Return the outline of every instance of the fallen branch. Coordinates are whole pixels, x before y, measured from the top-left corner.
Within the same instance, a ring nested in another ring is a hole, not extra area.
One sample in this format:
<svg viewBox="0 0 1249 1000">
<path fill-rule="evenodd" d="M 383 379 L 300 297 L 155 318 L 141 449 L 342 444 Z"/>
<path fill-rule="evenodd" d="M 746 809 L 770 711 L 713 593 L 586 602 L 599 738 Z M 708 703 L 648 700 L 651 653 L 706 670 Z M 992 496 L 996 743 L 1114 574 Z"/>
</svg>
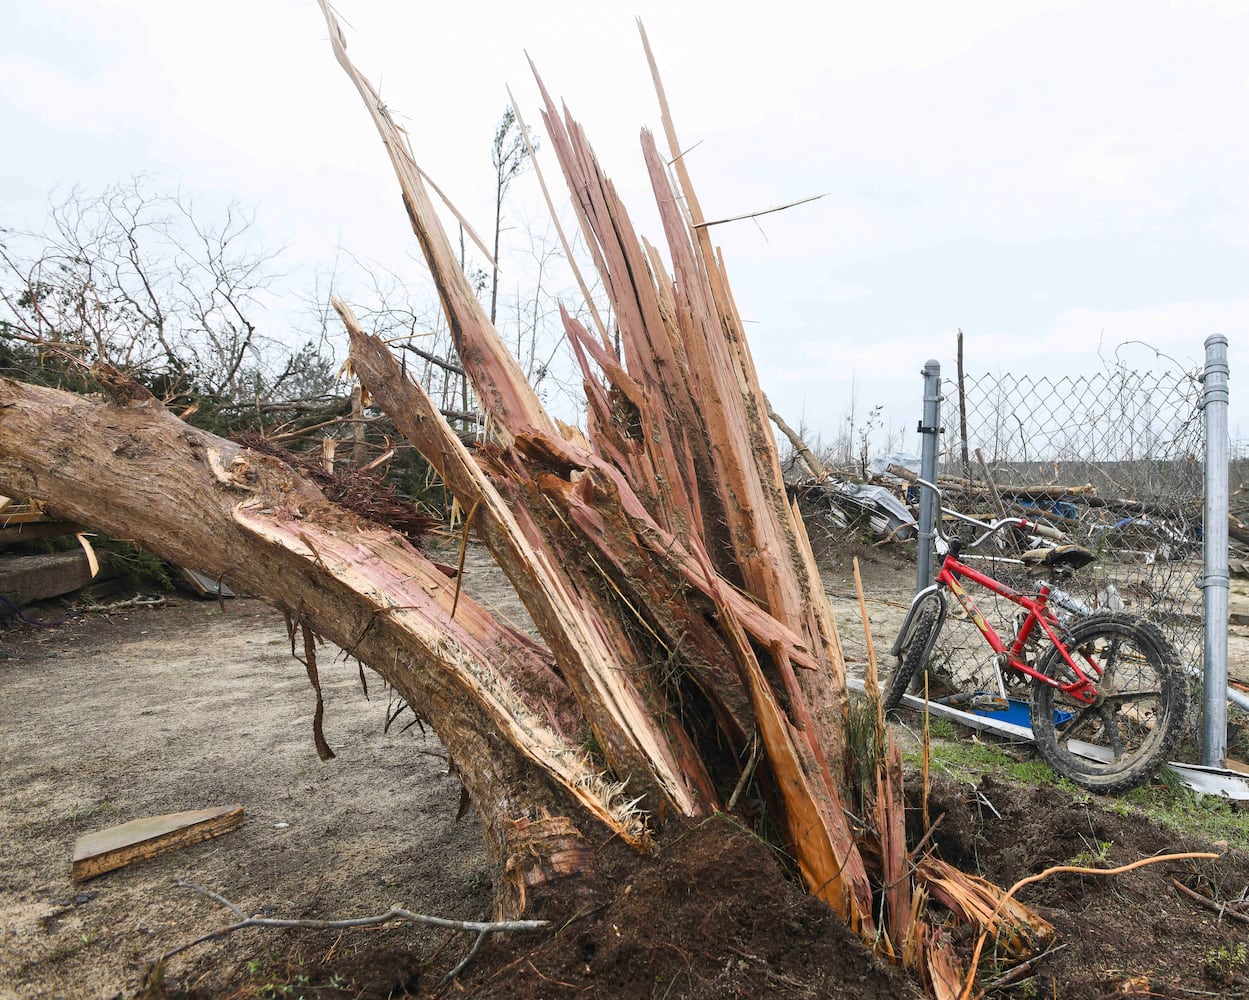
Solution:
<svg viewBox="0 0 1249 1000">
<path fill-rule="evenodd" d="M 148 596 L 140 595 L 135 597 L 106 604 L 87 603 L 81 607 L 80 613 L 89 613 L 93 614 L 106 613 L 118 610 L 140 607 L 163 607 L 167 602 L 166 598 L 159 596 Z"/>
<path fill-rule="evenodd" d="M 175 882 L 176 887 L 193 889 L 228 909 L 241 919 L 169 951 L 148 964 L 151 969 L 159 968 L 179 954 L 201 944 L 224 937 L 236 931 L 251 927 L 278 929 L 343 929 L 384 924 L 393 921 L 401 921 L 476 934 L 474 942 L 468 952 L 442 980 L 443 985 L 455 978 L 475 957 L 485 936 L 497 932 L 519 932 L 539 930 L 549 926 L 549 920 L 518 920 L 485 922 L 455 920 L 418 913 L 396 906 L 383 913 L 363 917 L 325 920 L 245 917 L 241 907 L 206 887 L 179 878 Z"/>
<path fill-rule="evenodd" d="M 790 442 L 797 456 L 817 482 L 822 482 L 830 477 L 831 473 L 827 468 L 810 450 L 800 435 L 784 421 L 782 417 L 777 413 L 765 395 L 764 399 L 768 416 Z"/>
<path fill-rule="evenodd" d="M 1220 919 L 1225 916 L 1244 924 L 1249 924 L 1249 916 L 1229 907 L 1227 903 L 1220 903 L 1184 885 L 1172 877 L 1172 884 L 1183 894 L 1204 907 L 1217 913 Z"/>
</svg>

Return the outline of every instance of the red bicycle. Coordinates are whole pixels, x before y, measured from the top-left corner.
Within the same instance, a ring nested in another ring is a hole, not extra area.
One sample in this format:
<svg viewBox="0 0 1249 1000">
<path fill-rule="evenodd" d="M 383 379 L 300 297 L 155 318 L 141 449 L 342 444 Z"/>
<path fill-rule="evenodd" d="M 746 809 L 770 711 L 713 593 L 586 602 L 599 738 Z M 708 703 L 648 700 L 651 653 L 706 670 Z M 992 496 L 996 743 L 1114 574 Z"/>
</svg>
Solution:
<svg viewBox="0 0 1249 1000">
<path fill-rule="evenodd" d="M 1046 763 L 1081 787 L 1101 793 L 1118 793 L 1148 781 L 1165 763 L 1179 739 L 1185 720 L 1187 685 L 1176 653 L 1156 625 L 1133 614 L 1093 610 L 1052 583 L 1095 560 L 1094 554 L 1079 545 L 1063 544 L 1024 552 L 1021 562 L 1039 579 L 1035 594 L 1028 596 L 967 564 L 959 557 L 1009 528 L 1062 543 L 1065 536 L 1054 528 L 1020 518 L 1005 518 L 989 524 L 958 514 L 952 515 L 986 530 L 971 542 L 946 536 L 938 514 L 935 531 L 946 552 L 935 583 L 916 594 L 892 649 L 898 664 L 886 683 L 883 705 L 886 710 L 898 707 L 917 673 L 928 670 L 933 651 L 948 614 L 948 594 L 952 593 L 993 651 L 998 692 L 985 694 L 958 693 L 940 700 L 950 704 L 969 703 L 980 711 L 1007 710 L 1007 679 L 1022 680 L 1030 690 L 1029 714 L 1036 747 Z M 986 621 L 962 583 L 971 582 L 1020 607 L 1013 636 L 1007 641 Z M 940 511 L 941 490 L 922 478 L 918 485 L 935 493 Z"/>
</svg>

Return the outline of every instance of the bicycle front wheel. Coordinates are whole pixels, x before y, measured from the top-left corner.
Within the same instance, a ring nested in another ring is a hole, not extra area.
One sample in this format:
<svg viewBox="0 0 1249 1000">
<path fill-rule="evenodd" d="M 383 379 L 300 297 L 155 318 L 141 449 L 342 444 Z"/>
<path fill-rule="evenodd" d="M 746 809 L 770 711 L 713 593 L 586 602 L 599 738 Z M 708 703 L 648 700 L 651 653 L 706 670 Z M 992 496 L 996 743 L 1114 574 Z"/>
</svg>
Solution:
<svg viewBox="0 0 1249 1000">
<path fill-rule="evenodd" d="M 1096 684 L 1098 698 L 1088 705 L 1039 680 L 1033 682 L 1031 721 L 1037 750 L 1048 764 L 1082 788 L 1108 794 L 1124 791 L 1148 781 L 1165 763 L 1182 734 L 1187 698 L 1187 686 L 1175 652 L 1156 625 L 1134 616 L 1114 612 L 1092 614 L 1073 625 L 1064 640 L 1068 650 L 1083 672 Z M 1057 648 L 1051 648 L 1038 667 L 1041 673 L 1063 684 L 1074 683 L 1075 675 Z"/>
<path fill-rule="evenodd" d="M 898 707 L 917 671 L 926 666 L 924 662 L 933 632 L 937 625 L 939 607 L 931 602 L 921 612 L 911 631 L 911 638 L 898 657 L 896 665 L 887 682 L 882 699 L 882 710 L 889 711 Z"/>
</svg>

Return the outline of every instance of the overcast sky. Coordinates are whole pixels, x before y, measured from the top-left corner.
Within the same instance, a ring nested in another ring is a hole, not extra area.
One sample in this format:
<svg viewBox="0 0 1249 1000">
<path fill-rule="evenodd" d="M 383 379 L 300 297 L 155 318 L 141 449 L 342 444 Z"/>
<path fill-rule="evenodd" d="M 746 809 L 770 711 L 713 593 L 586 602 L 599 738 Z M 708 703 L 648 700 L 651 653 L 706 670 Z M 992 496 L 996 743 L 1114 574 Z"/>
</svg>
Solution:
<svg viewBox="0 0 1249 1000">
<path fill-rule="evenodd" d="M 1142 341 L 1186 363 L 1199 364 L 1205 337 L 1219 331 L 1231 340 L 1233 434 L 1249 438 L 1249 406 L 1239 399 L 1249 362 L 1249 0 L 1094 2 L 844 3 L 641 0 L 630 6 L 551 0 L 446 4 L 340 0 L 352 56 L 409 129 L 419 161 L 483 232 L 490 230 L 490 136 L 512 88 L 532 124 L 539 119 L 525 52 L 580 120 L 642 229 L 657 238 L 637 141 L 640 127 L 660 125 L 634 18 L 642 17 L 658 60 L 706 216 L 731 216 L 827 191 L 818 203 L 717 229 L 766 392 L 789 419 L 835 437 L 852 377 L 863 407 L 878 402 L 912 434 L 919 410 L 919 368 L 931 356 L 953 373 L 955 330 L 965 330 L 969 370 L 1091 371 L 1121 341 Z M 0 26 L 0 225 L 37 225 L 52 188 L 95 187 L 141 172 L 199 195 L 256 205 L 265 239 L 289 245 L 289 268 L 331 260 L 339 246 L 402 271 L 413 248 L 388 164 L 359 100 L 332 58 L 315 0 L 228 0 L 199 4 L 152 0 L 5 0 Z"/>
</svg>

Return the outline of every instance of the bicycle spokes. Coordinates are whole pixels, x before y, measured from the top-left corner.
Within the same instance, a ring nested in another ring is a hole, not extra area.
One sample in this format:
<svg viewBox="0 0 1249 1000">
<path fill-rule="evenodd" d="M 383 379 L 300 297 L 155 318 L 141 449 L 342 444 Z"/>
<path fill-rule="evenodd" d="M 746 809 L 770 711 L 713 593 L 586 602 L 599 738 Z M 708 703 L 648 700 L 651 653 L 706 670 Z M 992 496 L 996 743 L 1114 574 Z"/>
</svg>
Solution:
<svg viewBox="0 0 1249 1000">
<path fill-rule="evenodd" d="M 1176 710 L 1182 711 L 1183 686 L 1169 651 L 1159 645 L 1157 631 L 1145 623 L 1106 614 L 1077 623 L 1069 638 L 1070 662 L 1056 649 L 1047 660 L 1047 673 L 1060 687 L 1040 685 L 1033 691 L 1039 706 L 1071 712 L 1070 720 L 1041 726 L 1049 732 L 1036 734 L 1043 754 L 1072 779 L 1089 787 L 1120 788 L 1139 779 L 1147 762 L 1152 769 L 1174 741 Z M 1038 726 L 1038 716 L 1034 713 L 1034 733 Z M 1086 676 L 1079 678 L 1073 664 Z"/>
</svg>

